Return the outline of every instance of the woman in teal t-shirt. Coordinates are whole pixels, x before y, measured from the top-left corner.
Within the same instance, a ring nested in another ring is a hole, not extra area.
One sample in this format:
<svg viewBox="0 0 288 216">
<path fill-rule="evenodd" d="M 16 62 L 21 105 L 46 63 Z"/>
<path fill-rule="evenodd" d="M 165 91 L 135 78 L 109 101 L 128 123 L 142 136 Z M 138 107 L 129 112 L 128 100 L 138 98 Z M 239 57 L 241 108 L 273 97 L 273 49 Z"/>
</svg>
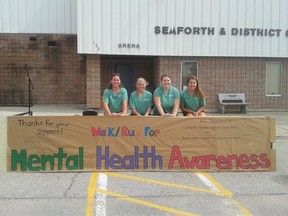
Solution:
<svg viewBox="0 0 288 216">
<path fill-rule="evenodd" d="M 113 74 L 109 86 L 104 91 L 102 100 L 105 113 L 105 115 L 112 116 L 125 116 L 127 112 L 128 102 L 128 97 L 127 90 L 123 87 L 121 83 L 120 74 Z"/>
<path fill-rule="evenodd" d="M 178 90 L 178 89 L 171 85 L 171 77 L 167 75 L 162 75 L 161 78 L 161 86 L 155 89 L 154 94 L 153 93 L 155 107 L 154 108 L 154 115 L 163 116 L 177 116 L 179 107 L 180 99 L 180 94 Z"/>
<path fill-rule="evenodd" d="M 180 93 L 180 108 L 182 111 L 184 116 L 206 116 L 205 112 L 204 114 L 204 109 L 206 105 L 205 97 L 203 92 L 201 88 L 199 86 L 198 79 L 194 76 L 192 76 L 188 78 L 187 83 L 187 89 L 186 89 Z"/>
<path fill-rule="evenodd" d="M 148 91 L 146 89 L 147 84 L 148 86 L 148 82 L 143 78 L 138 78 L 136 82 L 136 91 L 132 92 L 130 98 L 129 102 L 129 106 L 131 110 L 131 115 L 146 116 L 147 116 L 150 114 L 152 105 L 153 104 L 152 99 L 152 94 Z"/>
</svg>

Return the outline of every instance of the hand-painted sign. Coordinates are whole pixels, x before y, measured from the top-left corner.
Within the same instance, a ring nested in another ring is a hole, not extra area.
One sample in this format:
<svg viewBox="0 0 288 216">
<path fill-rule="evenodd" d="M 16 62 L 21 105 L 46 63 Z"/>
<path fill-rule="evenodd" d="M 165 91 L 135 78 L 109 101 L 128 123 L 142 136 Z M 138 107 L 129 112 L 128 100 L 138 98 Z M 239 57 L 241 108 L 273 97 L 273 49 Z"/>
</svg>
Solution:
<svg viewBox="0 0 288 216">
<path fill-rule="evenodd" d="M 153 117 L 134 117 L 78 116 L 32 117 L 8 117 L 8 128 L 7 171 L 29 171 L 46 172 L 73 171 L 170 171 L 174 170 L 189 171 L 266 171 L 275 170 L 275 150 L 271 149 L 271 144 L 275 138 L 275 123 L 273 119 L 266 117 L 212 117 L 198 118 L 176 117 L 171 118 Z"/>
</svg>

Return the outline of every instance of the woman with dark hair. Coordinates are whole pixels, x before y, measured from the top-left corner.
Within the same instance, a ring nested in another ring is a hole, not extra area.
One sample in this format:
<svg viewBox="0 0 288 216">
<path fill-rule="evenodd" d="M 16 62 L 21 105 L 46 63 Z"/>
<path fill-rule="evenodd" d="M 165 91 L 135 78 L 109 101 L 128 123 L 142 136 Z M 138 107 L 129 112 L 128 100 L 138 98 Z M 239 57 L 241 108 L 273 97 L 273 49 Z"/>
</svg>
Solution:
<svg viewBox="0 0 288 216">
<path fill-rule="evenodd" d="M 114 73 L 108 87 L 104 90 L 102 101 L 103 102 L 103 106 L 105 113 L 105 115 L 112 116 L 125 116 L 127 112 L 128 102 L 128 96 L 127 91 L 123 86 L 121 83 L 120 74 Z"/>
<path fill-rule="evenodd" d="M 206 116 L 205 112 L 204 114 L 204 109 L 206 105 L 205 97 L 203 92 L 199 85 L 198 79 L 194 76 L 192 76 L 188 78 L 187 83 L 187 89 L 186 89 L 180 93 L 180 108 L 184 116 Z"/>
<path fill-rule="evenodd" d="M 178 90 L 178 89 L 171 85 L 171 77 L 167 75 L 162 75 L 161 78 L 161 86 L 155 89 L 154 94 L 153 93 L 155 107 L 154 108 L 154 115 L 162 116 L 166 117 L 171 116 L 177 116 L 179 107 L 180 99 L 180 94 Z"/>
</svg>

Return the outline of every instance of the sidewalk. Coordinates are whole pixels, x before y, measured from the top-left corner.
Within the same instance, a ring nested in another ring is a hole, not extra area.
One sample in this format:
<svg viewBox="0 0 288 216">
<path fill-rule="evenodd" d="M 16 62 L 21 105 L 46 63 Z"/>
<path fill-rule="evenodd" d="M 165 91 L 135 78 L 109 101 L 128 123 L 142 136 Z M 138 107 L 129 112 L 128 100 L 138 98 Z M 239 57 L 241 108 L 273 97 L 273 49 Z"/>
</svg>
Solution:
<svg viewBox="0 0 288 216">
<path fill-rule="evenodd" d="M 70 105 L 71 104 L 66 104 L 62 105 L 33 105 L 30 109 L 33 113 L 33 116 L 70 116 L 81 115 L 82 117 L 82 112 L 86 109 L 85 105 L 74 104 Z M 265 112 L 260 111 L 258 112 L 249 112 L 246 114 L 235 113 L 222 115 L 218 113 L 211 113 L 207 112 L 207 116 L 241 116 L 245 117 L 246 116 L 266 116 L 274 118 L 276 121 L 276 133 L 277 139 L 285 139 L 287 142 L 288 136 L 288 112 L 273 112 L 275 111 Z M 0 116 L 13 116 L 22 113 L 28 112 L 29 108 L 28 107 L 4 106 L 0 106 Z M 103 115 L 103 111 L 101 108 L 98 112 L 100 116 Z"/>
</svg>

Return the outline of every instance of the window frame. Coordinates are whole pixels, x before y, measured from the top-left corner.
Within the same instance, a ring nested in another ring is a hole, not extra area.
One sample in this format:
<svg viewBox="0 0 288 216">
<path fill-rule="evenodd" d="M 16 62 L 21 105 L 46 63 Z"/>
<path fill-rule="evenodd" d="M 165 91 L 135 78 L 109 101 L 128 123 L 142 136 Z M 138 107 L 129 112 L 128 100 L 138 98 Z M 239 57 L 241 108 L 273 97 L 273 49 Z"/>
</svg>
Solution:
<svg viewBox="0 0 288 216">
<path fill-rule="evenodd" d="M 181 83 L 180 88 L 181 86 L 181 91 L 185 90 L 187 88 L 186 83 L 187 80 L 183 80 L 183 71 L 184 73 L 183 68 L 183 63 L 191 63 L 196 64 L 196 75 L 194 74 L 188 76 L 187 78 L 190 76 L 195 75 L 198 79 L 198 75 L 199 67 L 198 61 L 190 61 L 184 60 L 186 61 L 181 61 Z M 193 74 L 193 71 L 192 72 Z"/>
<path fill-rule="evenodd" d="M 282 80 L 283 72 L 283 63 L 281 62 L 266 62 L 265 80 L 265 95 L 269 97 L 278 97 L 282 96 L 282 82 L 283 78 Z M 270 64 L 278 64 L 280 65 L 280 69 L 279 84 L 279 93 L 274 94 L 272 93 L 268 93 L 268 84 L 269 86 L 268 79 L 268 73 L 271 71 L 268 71 L 268 65 Z"/>
</svg>

